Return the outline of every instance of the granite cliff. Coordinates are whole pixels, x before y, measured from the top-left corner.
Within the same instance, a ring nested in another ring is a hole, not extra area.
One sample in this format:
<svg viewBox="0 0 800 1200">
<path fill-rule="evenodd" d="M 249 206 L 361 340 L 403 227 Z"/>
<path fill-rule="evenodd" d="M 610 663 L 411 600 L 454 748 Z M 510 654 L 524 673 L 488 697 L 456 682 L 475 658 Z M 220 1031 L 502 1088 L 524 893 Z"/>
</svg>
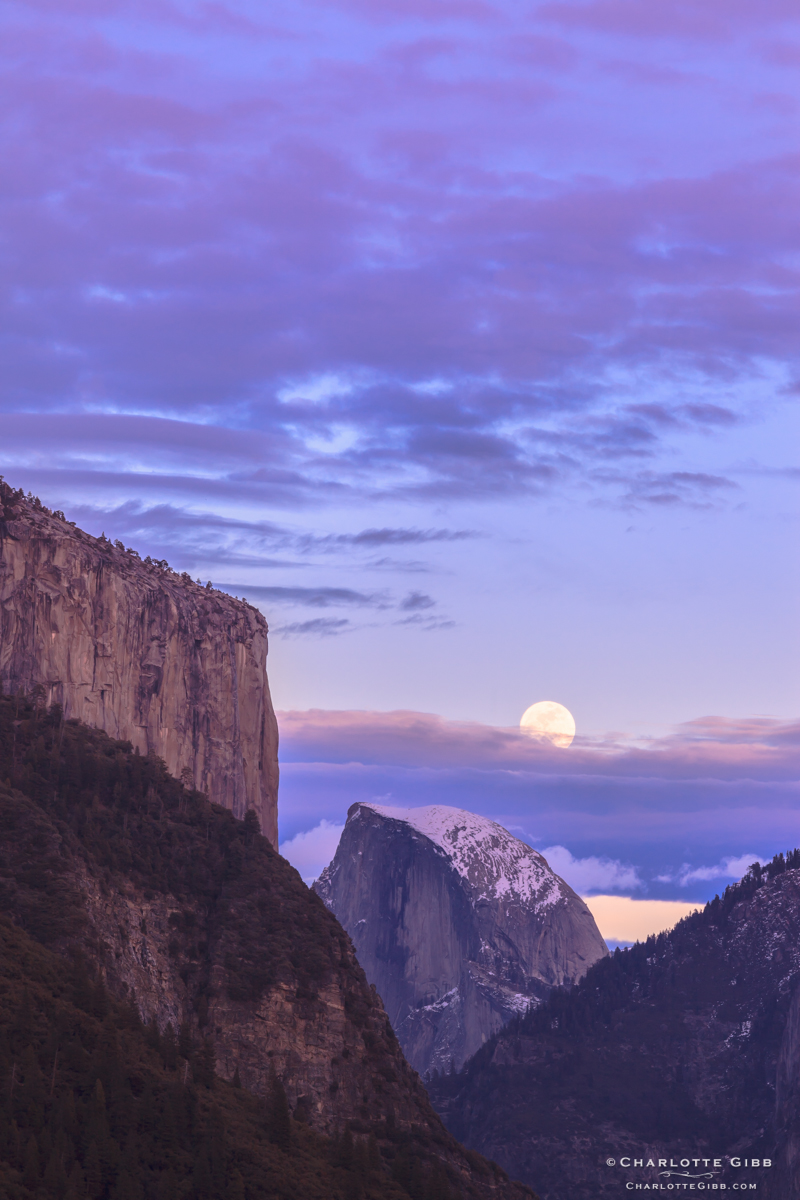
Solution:
<svg viewBox="0 0 800 1200">
<path fill-rule="evenodd" d="M 330 1185 L 326 1198 L 409 1196 L 414 1200 L 523 1200 L 533 1194 L 477 1155 L 463 1150 L 435 1115 L 419 1078 L 404 1059 L 381 1002 L 357 962 L 350 939 L 332 915 L 260 833 L 252 811 L 242 821 L 170 775 L 161 760 L 64 716 L 57 705 L 0 695 L 0 909 L 13 924 L 50 951 L 88 966 L 96 980 L 146 1021 L 153 1046 L 182 1030 L 183 1058 L 167 1082 L 173 1093 L 192 1083 L 207 1087 L 215 1064 L 217 1076 L 263 1099 L 280 1083 L 295 1121 L 323 1137 L 347 1137 L 340 1158 L 373 1146 L 374 1181 Z M 94 1061 L 67 1039 L 60 1053 L 71 1064 L 93 1068 Z M 246 1193 L 293 1198 L 302 1192 L 264 1189 Z M 243 1197 L 241 1190 L 211 1190 L 209 1197 Z M 205 1196 L 206 1192 L 173 1188 L 167 1195 Z M 44 1056 L 61 1046 L 56 1026 Z M 122 1196 L 110 1185 L 94 1196 Z M 8 1046 L 0 1029 L 0 1060 Z M 109 1159 L 110 1180 L 121 1165 Z"/>
<path fill-rule="evenodd" d="M 628 1182 L 644 1190 L 680 1189 L 684 1182 L 733 1190 L 733 1184 L 779 1200 L 800 1197 L 800 851 L 778 855 L 763 871 L 758 863 L 744 879 L 672 930 L 597 963 L 575 989 L 554 991 L 544 1005 L 504 1029 L 455 1076 L 433 1081 L 429 1089 L 433 1103 L 455 1135 L 536 1188 L 544 1200 L 600 1200 L 621 1195 Z M 659 1161 L 690 1164 L 667 1177 Z"/>
<path fill-rule="evenodd" d="M 278 734 L 266 676 L 267 624 L 260 612 L 244 602 L 193 582 L 187 574 L 177 575 L 163 562 L 142 561 L 136 552 L 88 534 L 0 481 L 0 684 L 8 692 L 41 693 L 47 704 L 58 702 L 67 718 L 77 718 L 164 760 L 169 771 L 240 817 L 253 808 L 264 834 L 277 846 Z"/>
<path fill-rule="evenodd" d="M 492 821 L 458 809 L 441 806 L 406 810 L 361 803 L 352 806 L 335 857 L 313 886 L 353 939 L 359 961 L 380 995 L 409 1062 L 422 1073 L 459 1066 L 509 1020 L 543 999 L 554 986 L 576 982 L 594 962 L 608 953 L 589 909 L 537 852 Z"/>
</svg>

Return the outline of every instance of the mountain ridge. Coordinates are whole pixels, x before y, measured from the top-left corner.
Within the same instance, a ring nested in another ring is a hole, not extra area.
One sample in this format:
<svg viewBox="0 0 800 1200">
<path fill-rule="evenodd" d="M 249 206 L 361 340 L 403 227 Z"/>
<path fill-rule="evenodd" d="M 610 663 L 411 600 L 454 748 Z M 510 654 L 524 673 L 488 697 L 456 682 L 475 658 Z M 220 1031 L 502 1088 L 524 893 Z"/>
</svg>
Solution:
<svg viewBox="0 0 800 1200">
<path fill-rule="evenodd" d="M 800 1192 L 800 1158 L 795 1130 L 800 1054 L 800 850 L 778 855 L 765 869 L 757 862 L 743 880 L 671 930 L 596 963 L 573 989 L 556 989 L 542 1006 L 500 1030 L 456 1075 L 433 1080 L 428 1087 L 432 1100 L 454 1134 L 536 1188 L 544 1200 L 591 1200 L 618 1195 L 624 1180 L 606 1164 L 626 1158 L 719 1157 L 725 1164 L 715 1178 L 729 1186 L 738 1178 L 729 1164 L 732 1157 L 769 1159 L 772 1167 L 757 1178 L 759 1193 L 782 1200 Z M 653 1185 L 658 1175 L 652 1170 L 635 1178 Z"/>
</svg>

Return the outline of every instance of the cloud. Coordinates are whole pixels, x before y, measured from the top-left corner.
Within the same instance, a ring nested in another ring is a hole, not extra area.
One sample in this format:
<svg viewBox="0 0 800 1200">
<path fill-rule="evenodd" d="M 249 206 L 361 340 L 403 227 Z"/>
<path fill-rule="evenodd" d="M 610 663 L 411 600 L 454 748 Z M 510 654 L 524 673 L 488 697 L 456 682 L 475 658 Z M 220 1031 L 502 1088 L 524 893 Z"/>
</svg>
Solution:
<svg viewBox="0 0 800 1200">
<path fill-rule="evenodd" d="M 268 586 L 220 583 L 215 583 L 214 586 L 225 592 L 237 595 L 245 592 L 254 597 L 283 605 L 298 605 L 319 608 L 335 607 L 388 608 L 391 603 L 384 594 L 368 594 L 345 588 L 331 587 L 304 587 Z"/>
<path fill-rule="evenodd" d="M 394 5 L 346 4 L 347 20 L 320 23 L 307 3 L 285 7 L 264 25 L 230 6 L 206 6 L 202 20 L 151 4 L 113 29 L 97 12 L 61 12 L 56 26 L 47 5 L 17 6 L 4 42 L 2 99 L 20 118 L 3 129 L 9 183 L 2 202 L 9 247 L 3 345 L 3 459 L 46 480 L 144 494 L 239 498 L 292 506 L 410 495 L 425 498 L 542 495 L 569 484 L 602 496 L 628 496 L 628 480 L 597 469 L 612 460 L 643 464 L 653 475 L 633 488 L 644 504 L 722 503 L 730 480 L 701 466 L 675 470 L 675 449 L 700 429 L 720 433 L 752 419 L 747 390 L 769 377 L 797 378 L 795 214 L 798 201 L 790 50 L 780 53 L 789 0 L 759 7 L 758 38 L 731 39 L 731 31 L 754 26 L 746 5 L 559 3 L 522 8 L 504 3 L 419 4 L 427 36 Z M 411 544 L 441 537 L 437 530 L 395 531 L 375 526 L 341 545 Z M 752 103 L 751 90 L 770 94 L 768 111 Z M 636 56 L 620 52 L 630 35 L 637 39 Z M 281 55 L 273 72 L 257 56 Z M 678 40 L 665 62 L 664 36 Z M 675 54 L 694 69 L 674 70 Z"/>
<path fill-rule="evenodd" d="M 686 864 L 678 875 L 678 881 L 682 887 L 697 881 L 705 882 L 720 879 L 740 879 L 754 862 L 758 862 L 763 866 L 766 860 L 753 853 L 745 853 L 734 856 L 728 856 L 715 866 L 707 867 L 699 867 L 691 869 Z"/>
<path fill-rule="evenodd" d="M 357 534 L 332 535 L 326 539 L 318 539 L 319 544 L 323 542 L 356 547 L 363 546 L 367 548 L 403 545 L 419 545 L 428 543 L 460 541 L 478 536 L 474 531 L 462 530 L 430 529 L 426 530 L 395 528 L 365 529 Z"/>
<path fill-rule="evenodd" d="M 759 717 L 734 721 L 707 717 L 677 727 L 669 736 L 636 742 L 618 736 L 594 740 L 577 738 L 568 750 L 532 742 L 513 730 L 407 712 L 377 713 L 314 710 L 303 713 L 279 713 L 282 766 L 282 825 L 287 837 L 325 819 L 341 823 L 351 803 L 389 794 L 400 807 L 444 803 L 486 815 L 540 847 L 558 872 L 580 892 L 634 892 L 652 899 L 686 901 L 712 898 L 718 879 L 733 878 L 757 858 L 763 860 L 796 844 L 800 793 L 800 724 Z"/>
<path fill-rule="evenodd" d="M 315 618 L 306 621 L 277 624 L 272 627 L 272 632 L 283 637 L 308 636 L 330 637 L 352 631 L 353 627 L 352 622 L 344 618 Z"/>
<path fill-rule="evenodd" d="M 734 490 L 739 487 L 735 482 L 724 477 L 702 472 L 672 472 L 666 473 L 642 472 L 628 478 L 628 490 L 621 498 L 629 504 L 668 505 L 684 505 L 708 507 L 709 503 L 717 503 L 717 497 L 725 490 Z"/>
<path fill-rule="evenodd" d="M 692 420 L 701 425 L 718 426 L 724 427 L 736 424 L 741 418 L 729 408 L 719 405 L 699 402 L 685 405 L 679 410 Z"/>
<path fill-rule="evenodd" d="M 292 838 L 281 843 L 279 848 L 280 852 L 300 873 L 307 884 L 312 883 L 333 858 L 344 827 L 323 819 L 314 828 L 297 834 Z"/>
<path fill-rule="evenodd" d="M 439 617 L 426 617 L 418 613 L 413 613 L 412 615 L 393 622 L 394 625 L 404 627 L 415 627 L 423 631 L 431 632 L 455 628 L 456 622 L 451 619 Z"/>
<path fill-rule="evenodd" d="M 527 738 L 517 727 L 504 728 L 473 722 L 449 721 L 434 714 L 410 711 L 378 712 L 313 710 L 280 713 L 284 759 L 304 760 L 307 756 L 320 761 L 377 763 L 449 768 L 456 766 L 479 770 L 533 771 L 562 777 L 629 778 L 659 778 L 665 780 L 724 780 L 740 783 L 746 779 L 795 783 L 800 773 L 800 722 L 763 717 L 736 720 L 719 717 L 704 717 L 679 725 L 668 735 L 635 741 L 619 735 L 589 739 L 578 736 L 568 750 Z"/>
<path fill-rule="evenodd" d="M 436 602 L 428 595 L 415 591 L 411 591 L 401 602 L 399 606 L 402 611 L 411 612 L 415 612 L 428 609 L 435 606 Z"/>
<path fill-rule="evenodd" d="M 577 859 L 564 846 L 554 845 L 541 850 L 552 869 L 572 887 L 574 891 L 585 896 L 617 890 L 625 892 L 642 888 L 644 884 L 636 868 L 618 861 L 594 856 Z"/>
<path fill-rule="evenodd" d="M 370 551 L 379 547 L 455 543 L 479 536 L 477 532 L 465 530 L 397 528 L 366 529 L 354 533 L 328 534 L 307 532 L 269 520 L 255 520 L 167 502 L 149 505 L 138 499 L 110 505 L 72 503 L 59 495 L 52 498 L 54 507 L 63 506 L 82 528 L 110 533 L 112 537 L 121 537 L 139 547 L 142 554 L 151 553 L 187 569 L 201 564 L 207 574 L 213 566 L 306 569 L 314 562 L 326 562 L 333 553 L 347 558 L 360 549 Z M 429 572 L 431 568 L 427 562 L 383 558 L 367 560 L 369 567 L 416 573 Z M 232 583 L 221 587 L 241 590 L 248 585 Z M 320 589 L 307 589 L 312 594 Z"/>
<path fill-rule="evenodd" d="M 424 614 L 437 605 L 429 595 L 414 590 L 398 601 L 385 592 L 367 593 L 339 587 L 265 586 L 253 584 L 214 583 L 214 587 L 225 592 L 251 600 L 255 599 L 269 604 L 272 612 L 288 607 L 302 606 L 314 608 L 354 608 L 381 612 L 396 610 L 409 615 L 391 621 L 392 625 L 410 626 L 429 632 L 452 628 L 454 623 L 450 618 Z M 305 636 L 332 636 L 353 631 L 357 626 L 348 618 L 320 618 L 296 622 L 286 622 L 274 617 L 270 620 L 272 632 L 282 637 Z"/>
</svg>

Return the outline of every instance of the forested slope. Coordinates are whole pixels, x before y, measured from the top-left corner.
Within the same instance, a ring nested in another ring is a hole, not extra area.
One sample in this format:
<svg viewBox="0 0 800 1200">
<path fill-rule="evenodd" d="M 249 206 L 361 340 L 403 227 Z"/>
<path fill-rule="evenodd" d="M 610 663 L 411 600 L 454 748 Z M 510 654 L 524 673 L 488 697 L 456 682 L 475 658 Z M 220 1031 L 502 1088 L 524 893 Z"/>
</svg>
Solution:
<svg viewBox="0 0 800 1200">
<path fill-rule="evenodd" d="M 800 979 L 800 851 L 779 855 L 763 870 L 757 863 L 743 880 L 671 931 L 595 964 L 576 988 L 555 991 L 543 1006 L 508 1026 L 477 1053 L 459 1074 L 435 1080 L 428 1090 L 453 1133 L 535 1187 L 549 1200 L 581 1200 L 619 1194 L 620 1174 L 607 1165 L 623 1158 L 748 1157 L 788 1160 L 781 1149 L 788 1136 L 783 1115 L 776 1118 L 776 1082 L 780 1060 L 794 1079 L 800 1068 L 785 1040 L 787 1016 Z M 760 1194 L 768 1187 L 775 1174 L 759 1179 Z"/>
<path fill-rule="evenodd" d="M 8 1195 L 127 1200 L 142 1197 L 332 1198 L 389 1197 L 423 1200 L 520 1200 L 531 1193 L 476 1154 L 464 1151 L 440 1123 L 418 1078 L 403 1058 L 379 1000 L 364 978 L 345 932 L 260 833 L 253 815 L 242 821 L 171 777 L 161 762 L 32 700 L 0 696 L 0 906 L 4 947 L 0 972 L 0 1065 L 5 1112 L 0 1157 Z"/>
</svg>

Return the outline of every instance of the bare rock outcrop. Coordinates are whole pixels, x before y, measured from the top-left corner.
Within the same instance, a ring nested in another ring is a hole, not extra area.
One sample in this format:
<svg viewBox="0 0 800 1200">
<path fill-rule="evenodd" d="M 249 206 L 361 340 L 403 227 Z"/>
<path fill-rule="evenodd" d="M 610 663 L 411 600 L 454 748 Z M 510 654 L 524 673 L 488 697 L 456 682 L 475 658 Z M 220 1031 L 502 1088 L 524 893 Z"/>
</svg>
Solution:
<svg viewBox="0 0 800 1200">
<path fill-rule="evenodd" d="M 314 887 L 351 936 L 361 965 L 381 996 L 407 1058 L 422 1073 L 459 1066 L 507 1022 L 547 996 L 554 986 L 575 982 L 608 951 L 588 908 L 537 852 L 491 820 L 445 805 L 405 810 L 360 803 L 351 807 L 336 855 Z"/>
<path fill-rule="evenodd" d="M 169 771 L 240 817 L 250 808 L 256 811 L 263 833 L 277 846 L 278 734 L 266 673 L 268 623 L 254 606 L 198 584 L 103 538 L 95 538 L 0 482 L 0 684 L 8 692 L 41 690 L 46 704 L 60 703 L 67 718 L 74 717 L 163 759 Z"/>
</svg>

